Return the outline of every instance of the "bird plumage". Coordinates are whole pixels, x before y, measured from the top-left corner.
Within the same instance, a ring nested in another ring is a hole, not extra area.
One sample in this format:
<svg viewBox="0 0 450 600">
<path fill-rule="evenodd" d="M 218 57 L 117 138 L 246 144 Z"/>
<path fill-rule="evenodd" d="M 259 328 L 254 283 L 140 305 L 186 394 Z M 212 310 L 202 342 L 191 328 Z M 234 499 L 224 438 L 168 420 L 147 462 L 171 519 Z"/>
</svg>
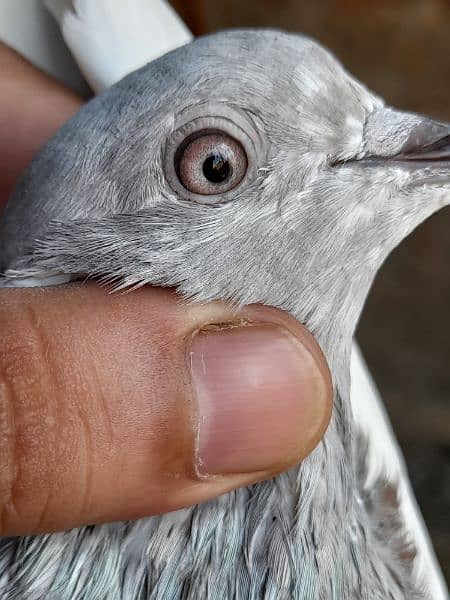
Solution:
<svg viewBox="0 0 450 600">
<path fill-rule="evenodd" d="M 25 5 L 17 0 L 1 0 L 0 5 L 0 40 L 13 48 L 33 64 L 58 80 L 84 97 L 90 93 L 87 85 L 59 32 L 57 24 L 42 4 L 42 0 L 27 0 Z"/>
<path fill-rule="evenodd" d="M 349 373 L 352 335 L 373 277 L 389 251 L 429 214 L 448 203 L 448 185 L 435 182 L 434 175 L 445 176 L 438 163 L 432 168 L 409 170 L 390 160 L 408 141 L 402 134 L 420 126 L 422 118 L 387 110 L 379 99 L 348 76 L 332 56 L 310 40 L 277 32 L 240 31 L 203 38 L 148 65 L 87 105 L 41 154 L 19 186 L 2 226 L 4 267 L 11 278 L 69 275 L 97 276 L 118 286 L 151 283 L 176 286 L 184 296 L 201 300 L 228 299 L 237 304 L 263 302 L 288 310 L 312 330 L 324 350 L 335 378 L 335 412 L 324 441 L 300 467 L 269 482 L 236 491 L 208 504 L 137 523 L 93 527 L 60 534 L 2 543 L 0 563 L 7 573 L 3 582 L 5 598 L 84 597 L 130 598 L 403 598 L 425 598 L 404 543 L 405 529 L 396 507 L 395 491 L 378 479 L 366 490 L 367 468 L 360 461 L 368 452 L 351 417 Z M 213 124 L 222 118 L 242 129 L 255 142 L 255 174 L 231 201 L 210 206 L 178 197 L 168 184 L 165 158 L 174 133 L 199 117 L 198 111 Z M 364 163 L 366 155 L 382 154 L 386 162 Z"/>
<path fill-rule="evenodd" d="M 75 57 L 82 72 L 94 91 L 99 92 L 105 89 L 135 69 L 177 47 L 191 41 L 192 37 L 189 31 L 170 6 L 162 0 L 135 0 L 128 2 L 116 0 L 45 0 L 46 4 L 60 24 L 65 41 Z"/>
</svg>

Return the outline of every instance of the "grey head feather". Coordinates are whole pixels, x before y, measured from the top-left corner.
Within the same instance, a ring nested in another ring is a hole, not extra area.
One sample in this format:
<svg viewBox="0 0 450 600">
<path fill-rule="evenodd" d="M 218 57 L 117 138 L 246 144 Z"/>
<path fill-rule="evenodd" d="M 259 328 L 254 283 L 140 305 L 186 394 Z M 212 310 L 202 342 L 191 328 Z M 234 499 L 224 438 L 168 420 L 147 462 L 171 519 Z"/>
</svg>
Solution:
<svg viewBox="0 0 450 600">
<path fill-rule="evenodd" d="M 48 598 L 168 598 L 363 599 L 427 599 L 427 592 L 413 572 L 412 552 L 399 516 L 395 493 L 381 480 L 369 491 L 365 489 L 364 445 L 353 422 L 349 400 L 349 363 L 352 337 L 371 283 L 389 252 L 424 219 L 450 202 L 448 125 L 391 109 L 349 75 L 332 55 L 310 39 L 278 31 L 228 31 L 196 40 L 137 71 L 85 106 L 40 153 L 16 190 L 0 226 L 1 260 L 5 286 L 28 278 L 93 277 L 118 289 L 150 284 L 174 286 L 189 300 L 226 299 L 238 305 L 259 302 L 283 308 L 307 325 L 322 346 L 332 370 L 335 390 L 333 419 L 323 442 L 300 466 L 273 480 L 233 492 L 214 501 L 169 515 L 141 521 L 84 528 L 60 534 L 0 542 L 0 596 L 10 600 Z M 204 129 L 223 130 L 241 141 L 248 158 L 248 175 L 230 192 L 202 198 L 179 187 L 173 157 L 183 138 Z"/>
</svg>

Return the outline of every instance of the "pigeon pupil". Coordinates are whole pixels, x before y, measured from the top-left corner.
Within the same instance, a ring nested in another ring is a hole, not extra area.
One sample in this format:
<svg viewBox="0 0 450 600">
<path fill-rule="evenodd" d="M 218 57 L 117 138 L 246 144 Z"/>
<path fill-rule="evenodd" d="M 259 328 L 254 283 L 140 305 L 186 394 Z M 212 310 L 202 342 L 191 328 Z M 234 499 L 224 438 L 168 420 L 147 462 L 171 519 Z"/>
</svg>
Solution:
<svg viewBox="0 0 450 600">
<path fill-rule="evenodd" d="M 203 164 L 203 173 L 206 179 L 212 183 L 218 184 L 226 181 L 230 174 L 231 168 L 229 161 L 222 155 L 218 153 L 216 153 L 207 157 Z"/>
</svg>

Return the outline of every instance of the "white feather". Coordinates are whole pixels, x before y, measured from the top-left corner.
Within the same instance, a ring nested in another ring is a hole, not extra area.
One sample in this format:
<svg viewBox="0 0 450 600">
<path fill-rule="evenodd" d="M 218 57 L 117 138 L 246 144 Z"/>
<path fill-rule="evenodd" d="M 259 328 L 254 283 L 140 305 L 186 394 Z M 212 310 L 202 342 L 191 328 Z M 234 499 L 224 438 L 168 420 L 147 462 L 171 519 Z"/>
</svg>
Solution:
<svg viewBox="0 0 450 600">
<path fill-rule="evenodd" d="M 129 73 L 171 50 L 192 40 L 192 35 L 170 6 L 163 0 L 44 0 L 47 6 L 60 24 L 63 36 L 82 72 L 93 89 L 97 93 L 110 86 Z"/>
<path fill-rule="evenodd" d="M 8 274 L 0 279 L 0 288 L 22 288 L 43 287 L 58 286 L 72 281 L 74 278 L 68 275 L 58 275 L 40 279 L 35 277 L 19 278 L 9 277 Z"/>
<path fill-rule="evenodd" d="M 58 27 L 42 4 L 42 0 L 0 0 L 0 39 L 25 57 L 33 64 L 75 91 L 85 97 L 89 95 L 90 91 L 69 50 L 63 43 Z"/>
<path fill-rule="evenodd" d="M 358 347 L 354 343 L 351 361 L 351 401 L 354 418 L 359 429 L 368 437 L 368 454 L 367 458 L 368 468 L 366 487 L 370 488 L 380 475 L 397 484 L 401 511 L 405 525 L 418 551 L 414 566 L 416 571 L 426 583 L 432 600 L 448 600 L 447 589 L 439 566 L 437 562 L 427 530 L 413 493 L 402 454 L 394 434 L 382 401 Z"/>
</svg>

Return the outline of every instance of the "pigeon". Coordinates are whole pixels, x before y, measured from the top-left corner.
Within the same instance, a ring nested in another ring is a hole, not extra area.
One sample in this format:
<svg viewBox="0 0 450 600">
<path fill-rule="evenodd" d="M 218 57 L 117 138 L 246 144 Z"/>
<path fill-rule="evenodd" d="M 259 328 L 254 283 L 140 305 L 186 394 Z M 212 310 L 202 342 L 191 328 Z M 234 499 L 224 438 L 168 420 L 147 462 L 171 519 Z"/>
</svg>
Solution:
<svg viewBox="0 0 450 600">
<path fill-rule="evenodd" d="M 393 109 L 349 75 L 331 54 L 309 38 L 276 31 L 238 30 L 204 37 L 167 54 L 130 75 L 87 104 L 40 153 L 17 188 L 0 225 L 2 285 L 63 282 L 72 279 L 95 278 L 115 291 L 150 284 L 175 286 L 184 297 L 193 301 L 228 300 L 237 306 L 259 302 L 285 309 L 310 329 L 326 354 L 334 379 L 334 413 L 324 440 L 304 463 L 273 480 L 237 490 L 214 501 L 162 517 L 79 529 L 61 534 L 3 541 L 0 547 L 1 598 L 202 598 L 409 599 L 430 597 L 424 581 L 413 570 L 413 550 L 397 505 L 396 488 L 381 475 L 367 487 L 366 441 L 355 423 L 350 402 L 350 359 L 354 330 L 375 274 L 392 249 L 428 216 L 450 203 L 450 125 Z"/>
</svg>

